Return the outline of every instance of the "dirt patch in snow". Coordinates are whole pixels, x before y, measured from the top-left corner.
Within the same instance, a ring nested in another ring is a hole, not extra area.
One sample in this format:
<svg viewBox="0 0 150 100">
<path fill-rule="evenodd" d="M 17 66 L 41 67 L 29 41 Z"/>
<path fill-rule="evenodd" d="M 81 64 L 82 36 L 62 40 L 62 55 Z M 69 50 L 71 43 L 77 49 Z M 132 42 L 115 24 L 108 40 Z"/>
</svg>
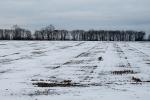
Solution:
<svg viewBox="0 0 150 100">
<path fill-rule="evenodd" d="M 120 71 L 112 71 L 111 73 L 116 75 L 129 74 L 136 74 L 137 72 L 132 71 L 134 70 L 122 70 Z"/>
<path fill-rule="evenodd" d="M 137 77 L 134 77 L 133 75 L 132 80 L 133 81 L 137 83 L 141 83 L 148 82 L 149 84 L 150 80 L 144 81 Z"/>
<path fill-rule="evenodd" d="M 132 80 L 135 82 L 142 82 L 142 80 L 141 79 L 136 77 L 132 77 Z"/>
<path fill-rule="evenodd" d="M 98 59 L 99 61 L 103 61 L 103 57 L 99 57 Z"/>
<path fill-rule="evenodd" d="M 58 81 L 52 82 L 44 82 L 46 81 L 41 82 L 37 82 L 31 83 L 35 86 L 40 87 L 77 87 L 84 86 L 78 83 L 73 83 L 72 80 L 63 80 L 65 81 L 57 82 Z"/>
</svg>

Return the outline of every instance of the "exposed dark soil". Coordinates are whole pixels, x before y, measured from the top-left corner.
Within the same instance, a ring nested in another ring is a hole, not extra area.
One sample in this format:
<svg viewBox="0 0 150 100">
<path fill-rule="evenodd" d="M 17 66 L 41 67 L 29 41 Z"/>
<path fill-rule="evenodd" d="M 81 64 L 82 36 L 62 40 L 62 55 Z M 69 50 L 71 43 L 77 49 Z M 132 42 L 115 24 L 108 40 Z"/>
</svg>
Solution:
<svg viewBox="0 0 150 100">
<path fill-rule="evenodd" d="M 60 92 L 55 91 L 57 90 L 50 89 L 46 89 L 44 90 L 39 90 L 35 91 L 32 93 L 27 94 L 27 95 L 32 96 L 46 95 L 60 95 Z M 26 95 L 25 93 L 24 95 Z M 62 94 L 62 93 L 61 92 L 61 94 Z"/>
<path fill-rule="evenodd" d="M 137 72 L 132 71 L 134 70 L 123 70 L 121 71 L 112 71 L 111 73 L 116 75 L 129 74 L 136 74 Z"/>
<path fill-rule="evenodd" d="M 133 81 L 138 83 L 139 82 L 150 82 L 150 80 L 144 81 L 143 81 L 139 78 L 133 76 L 132 79 Z"/>
<path fill-rule="evenodd" d="M 135 82 L 142 82 L 142 80 L 141 79 L 136 77 L 132 77 L 132 80 Z"/>
<path fill-rule="evenodd" d="M 99 61 L 103 61 L 103 57 L 99 57 L 98 59 Z"/>
<path fill-rule="evenodd" d="M 38 87 L 77 87 L 84 86 L 78 83 L 74 83 L 70 80 L 65 80 L 61 82 L 43 82 L 45 81 L 41 82 L 39 82 L 31 83 L 34 85 Z"/>
</svg>

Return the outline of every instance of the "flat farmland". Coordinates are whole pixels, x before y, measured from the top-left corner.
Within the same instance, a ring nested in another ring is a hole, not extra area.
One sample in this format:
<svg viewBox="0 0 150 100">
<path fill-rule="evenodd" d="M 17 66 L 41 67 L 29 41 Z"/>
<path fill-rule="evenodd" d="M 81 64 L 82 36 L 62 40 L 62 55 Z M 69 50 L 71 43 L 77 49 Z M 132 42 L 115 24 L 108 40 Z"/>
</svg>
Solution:
<svg viewBox="0 0 150 100">
<path fill-rule="evenodd" d="M 0 99 L 3 100 L 67 100 L 111 100 L 109 99 L 118 100 L 148 100 L 150 97 L 150 42 L 118 42 L 84 41 L 0 41 Z"/>
</svg>

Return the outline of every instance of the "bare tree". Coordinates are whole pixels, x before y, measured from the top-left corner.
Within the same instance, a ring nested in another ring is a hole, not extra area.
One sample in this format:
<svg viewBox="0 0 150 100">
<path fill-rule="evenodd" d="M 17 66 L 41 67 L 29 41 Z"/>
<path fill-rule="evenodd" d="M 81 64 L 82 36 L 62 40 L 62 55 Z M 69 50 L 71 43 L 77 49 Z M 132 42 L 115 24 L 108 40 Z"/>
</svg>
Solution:
<svg viewBox="0 0 150 100">
<path fill-rule="evenodd" d="M 54 26 L 52 25 L 47 26 L 41 29 L 42 30 L 34 31 L 36 32 L 32 35 L 30 31 L 26 29 L 21 28 L 17 25 L 14 25 L 12 30 L 4 29 L 0 29 L 0 39 L 3 40 L 29 40 L 33 39 L 38 40 L 65 40 L 82 41 L 143 41 L 145 34 L 145 32 L 141 31 L 135 31 L 129 30 L 125 31 L 113 30 L 88 30 L 90 31 L 78 30 L 69 31 L 67 30 L 56 30 Z M 150 36 L 149 37 L 150 39 Z"/>
<path fill-rule="evenodd" d="M 150 35 L 149 33 L 148 40 L 149 42 L 150 40 Z"/>
</svg>

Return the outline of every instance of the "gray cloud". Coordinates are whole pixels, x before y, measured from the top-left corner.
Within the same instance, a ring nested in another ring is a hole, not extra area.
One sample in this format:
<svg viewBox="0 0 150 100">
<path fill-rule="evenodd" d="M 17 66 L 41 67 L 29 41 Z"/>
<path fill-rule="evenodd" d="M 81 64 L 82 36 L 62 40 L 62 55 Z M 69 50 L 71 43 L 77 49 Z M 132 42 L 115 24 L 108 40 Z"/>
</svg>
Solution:
<svg viewBox="0 0 150 100">
<path fill-rule="evenodd" d="M 149 3 L 150 5 L 150 0 L 0 0 L 0 27 L 9 27 L 13 25 L 13 24 L 17 24 L 22 26 L 33 30 L 49 24 L 53 24 L 57 26 L 55 27 L 62 28 L 66 28 L 73 29 L 77 28 L 88 29 L 94 28 L 99 29 L 132 29 L 145 30 L 149 33 L 150 21 L 150 8 Z"/>
</svg>

